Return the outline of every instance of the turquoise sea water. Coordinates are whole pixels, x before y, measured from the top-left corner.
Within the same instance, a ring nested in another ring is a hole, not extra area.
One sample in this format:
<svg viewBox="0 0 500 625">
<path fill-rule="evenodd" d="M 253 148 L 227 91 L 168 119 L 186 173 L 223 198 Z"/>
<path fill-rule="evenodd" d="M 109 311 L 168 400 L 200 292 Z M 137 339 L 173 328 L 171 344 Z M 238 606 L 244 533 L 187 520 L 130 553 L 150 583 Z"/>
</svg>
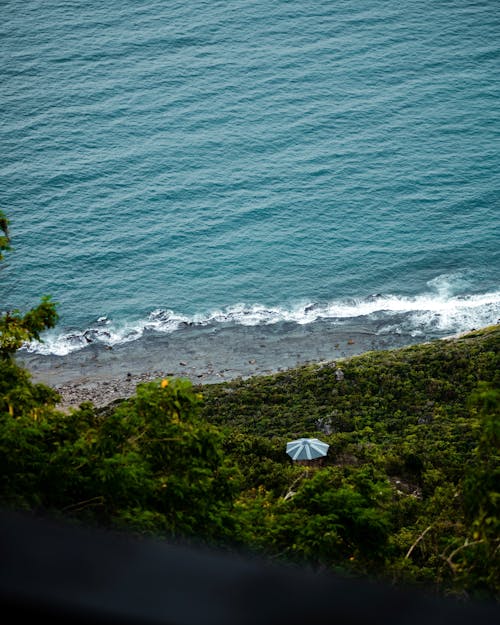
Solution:
<svg viewBox="0 0 500 625">
<path fill-rule="evenodd" d="M 61 355 L 96 342 L 115 345 L 155 332 L 170 333 L 189 324 L 214 328 L 268 323 L 357 323 L 375 335 L 402 334 L 416 341 L 495 323 L 500 316 L 500 12 L 496 1 L 283 1 L 255 0 L 168 2 L 3 1 L 0 40 L 1 118 L 0 205 L 10 216 L 13 251 L 0 271 L 0 308 L 31 307 L 44 292 L 57 300 L 61 323 L 33 350 Z"/>
</svg>

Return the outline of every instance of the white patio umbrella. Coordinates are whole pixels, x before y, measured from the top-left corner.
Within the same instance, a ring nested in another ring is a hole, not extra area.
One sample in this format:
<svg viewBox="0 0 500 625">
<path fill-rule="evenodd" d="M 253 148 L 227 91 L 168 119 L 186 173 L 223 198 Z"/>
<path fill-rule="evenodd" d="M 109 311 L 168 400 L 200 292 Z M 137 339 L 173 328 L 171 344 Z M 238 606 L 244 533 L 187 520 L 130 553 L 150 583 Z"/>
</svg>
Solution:
<svg viewBox="0 0 500 625">
<path fill-rule="evenodd" d="M 315 438 L 301 438 L 287 443 L 286 448 L 286 453 L 294 460 L 312 460 L 317 458 L 326 456 L 329 446 L 330 445 Z"/>
</svg>

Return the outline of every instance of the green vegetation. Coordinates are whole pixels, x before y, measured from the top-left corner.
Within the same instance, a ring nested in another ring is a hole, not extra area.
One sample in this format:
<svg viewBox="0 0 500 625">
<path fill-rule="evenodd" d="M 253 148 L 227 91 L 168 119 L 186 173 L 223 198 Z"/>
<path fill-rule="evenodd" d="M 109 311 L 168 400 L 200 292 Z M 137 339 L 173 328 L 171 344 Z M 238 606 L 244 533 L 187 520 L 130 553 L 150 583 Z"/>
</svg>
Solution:
<svg viewBox="0 0 500 625">
<path fill-rule="evenodd" d="M 49 387 L 31 382 L 30 375 L 16 364 L 13 355 L 21 343 L 56 322 L 54 305 L 48 299 L 30 313 L 4 313 L 0 325 L 0 505 L 143 534 L 206 542 L 230 549 L 244 549 L 302 565 L 332 569 L 344 574 L 378 577 L 397 583 L 418 584 L 434 593 L 500 600 L 500 406 L 499 325 L 458 338 L 392 351 L 374 352 L 339 362 L 305 366 L 279 374 L 198 387 L 183 379 L 159 380 L 138 386 L 134 397 L 99 410 L 87 402 L 65 414 L 57 409 L 58 395 Z M 285 453 L 286 441 L 302 436 L 315 436 L 330 444 L 328 456 L 318 468 L 295 465 Z M 0 226 L 6 235 L 6 219 L 0 213 Z M 7 250 L 7 237 L 0 244 Z"/>
<path fill-rule="evenodd" d="M 447 592 L 476 596 L 499 597 L 500 583 L 500 444 L 500 325 L 453 339 L 391 351 L 372 352 L 337 363 L 310 365 L 275 375 L 205 387 L 203 416 L 226 431 L 226 451 L 238 462 L 246 484 L 235 505 L 251 516 L 245 541 L 269 553 L 364 574 L 381 575 L 394 581 L 410 581 Z M 317 471 L 290 465 L 284 455 L 286 441 L 301 436 L 315 436 L 331 444 L 326 462 Z"/>
</svg>

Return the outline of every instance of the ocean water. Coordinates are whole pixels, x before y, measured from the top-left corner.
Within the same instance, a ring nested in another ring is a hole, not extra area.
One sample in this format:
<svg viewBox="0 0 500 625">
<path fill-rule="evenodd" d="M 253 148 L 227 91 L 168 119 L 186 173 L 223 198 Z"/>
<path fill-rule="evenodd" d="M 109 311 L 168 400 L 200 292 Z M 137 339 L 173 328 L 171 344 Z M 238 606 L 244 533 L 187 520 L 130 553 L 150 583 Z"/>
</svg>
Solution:
<svg viewBox="0 0 500 625">
<path fill-rule="evenodd" d="M 13 249 L 0 270 L 0 309 L 29 308 L 47 293 L 58 303 L 59 325 L 26 350 L 43 355 L 62 356 L 97 345 L 135 347 L 157 335 L 184 337 L 203 328 L 226 338 L 248 326 L 286 328 L 293 326 L 359 329 L 369 335 L 372 347 L 392 336 L 404 343 L 418 342 L 496 323 L 500 315 L 500 12 L 496 1 L 267 0 L 107 1 L 33 0 L 26 2 L 2 1 L 0 33 L 1 122 L 0 206 L 9 214 Z"/>
</svg>

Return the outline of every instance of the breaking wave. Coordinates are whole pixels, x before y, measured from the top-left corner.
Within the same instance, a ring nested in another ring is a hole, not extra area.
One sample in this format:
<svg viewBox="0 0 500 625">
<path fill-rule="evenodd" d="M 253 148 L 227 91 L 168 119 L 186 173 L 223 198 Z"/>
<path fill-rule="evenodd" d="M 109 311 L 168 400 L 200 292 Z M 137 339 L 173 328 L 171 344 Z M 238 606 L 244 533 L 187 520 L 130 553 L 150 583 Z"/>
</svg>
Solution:
<svg viewBox="0 0 500 625">
<path fill-rule="evenodd" d="M 147 332 L 171 333 L 192 328 L 231 326 L 252 326 L 282 323 L 310 324 L 320 320 L 325 320 L 333 324 L 354 323 L 358 322 L 365 328 L 371 328 L 374 334 L 404 334 L 424 340 L 464 332 L 499 322 L 500 315 L 500 292 L 469 295 L 452 295 L 446 282 L 436 280 L 428 283 L 430 287 L 429 292 L 415 297 L 375 294 L 366 298 L 334 301 L 326 303 L 303 303 L 289 308 L 240 303 L 207 313 L 188 316 L 166 309 L 158 309 L 151 312 L 146 319 L 128 323 L 117 323 L 105 316 L 100 317 L 85 330 L 60 333 L 53 331 L 46 332 L 42 342 L 34 342 L 25 346 L 26 350 L 46 355 L 64 355 L 84 348 L 91 344 L 114 346 L 139 339 Z"/>
</svg>

